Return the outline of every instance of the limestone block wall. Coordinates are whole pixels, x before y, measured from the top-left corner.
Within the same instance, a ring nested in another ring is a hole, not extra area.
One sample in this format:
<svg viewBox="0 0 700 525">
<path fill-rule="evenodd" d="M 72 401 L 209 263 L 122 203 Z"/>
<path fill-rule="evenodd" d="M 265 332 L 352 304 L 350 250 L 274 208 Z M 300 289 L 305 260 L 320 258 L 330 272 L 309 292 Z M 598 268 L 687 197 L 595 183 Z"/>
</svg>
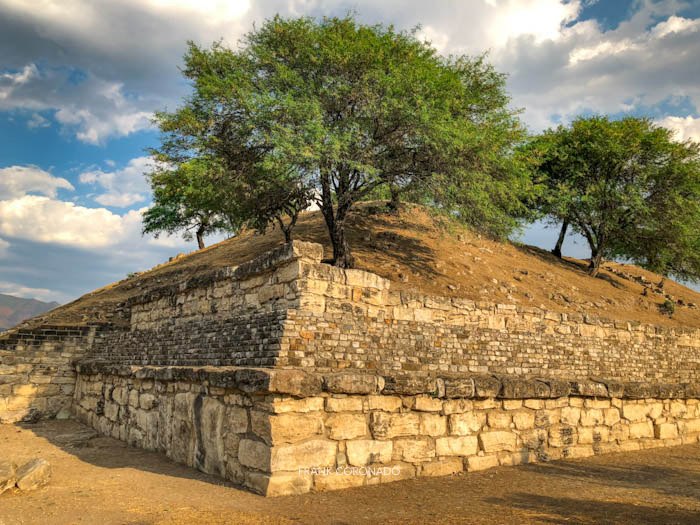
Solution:
<svg viewBox="0 0 700 525">
<path fill-rule="evenodd" d="M 698 442 L 700 432 L 700 384 L 660 385 L 639 383 L 539 381 L 495 376 L 425 379 L 408 376 L 309 373 L 299 370 L 279 370 L 109 366 L 98 362 L 81 364 L 74 405 L 77 417 L 103 433 L 129 442 L 133 446 L 162 451 L 174 460 L 226 478 L 264 495 L 275 496 L 375 484 L 425 476 L 439 476 L 494 467 Z"/>
<path fill-rule="evenodd" d="M 145 365 L 222 366 L 262 366 L 292 368 L 313 368 L 324 371 L 347 368 L 385 373 L 409 372 L 420 375 L 443 373 L 489 373 L 535 377 L 583 378 L 596 377 L 664 382 L 682 382 L 700 379 L 700 333 L 696 330 L 652 326 L 513 305 L 494 304 L 394 290 L 390 281 L 362 270 L 343 270 L 321 263 L 321 245 L 296 242 L 261 256 L 247 264 L 202 275 L 131 300 L 131 329 L 121 333 L 113 332 L 96 339 L 92 354 L 117 363 Z"/>
<path fill-rule="evenodd" d="M 60 414 L 68 418 L 72 400 L 76 374 L 72 360 L 85 356 L 90 346 L 97 326 L 78 327 L 45 326 L 39 329 L 15 331 L 5 334 L 0 339 L 0 423 L 9 423 L 25 420 L 33 420 L 43 417 L 54 417 Z"/>
</svg>

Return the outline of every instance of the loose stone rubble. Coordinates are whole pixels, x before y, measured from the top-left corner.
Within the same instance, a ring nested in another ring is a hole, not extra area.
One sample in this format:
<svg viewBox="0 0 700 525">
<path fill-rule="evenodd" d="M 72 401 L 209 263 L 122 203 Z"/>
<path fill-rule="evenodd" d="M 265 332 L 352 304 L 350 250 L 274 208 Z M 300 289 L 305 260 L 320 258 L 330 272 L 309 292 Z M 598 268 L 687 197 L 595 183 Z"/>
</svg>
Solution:
<svg viewBox="0 0 700 525">
<path fill-rule="evenodd" d="M 49 483 L 51 476 L 51 466 L 45 459 L 37 458 L 26 463 L 18 468 L 15 463 L 7 461 L 0 461 L 0 494 L 16 487 L 18 489 L 25 492 L 38 489 Z"/>
</svg>

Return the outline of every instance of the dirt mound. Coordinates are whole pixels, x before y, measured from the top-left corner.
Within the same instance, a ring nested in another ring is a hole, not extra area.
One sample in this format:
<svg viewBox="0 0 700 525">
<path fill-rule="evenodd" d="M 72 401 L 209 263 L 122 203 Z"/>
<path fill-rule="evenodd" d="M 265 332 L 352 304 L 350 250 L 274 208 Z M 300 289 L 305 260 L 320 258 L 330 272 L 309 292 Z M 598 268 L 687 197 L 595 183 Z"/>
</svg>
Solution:
<svg viewBox="0 0 700 525">
<path fill-rule="evenodd" d="M 379 203 L 367 203 L 358 207 L 350 220 L 349 237 L 358 268 L 373 272 L 394 281 L 394 289 L 418 290 L 438 295 L 464 297 L 478 301 L 536 306 L 558 311 L 585 313 L 626 321 L 639 321 L 652 324 L 700 327 L 700 294 L 670 280 L 660 290 L 661 277 L 633 265 L 607 263 L 596 279 L 586 273 L 587 262 L 569 258 L 559 260 L 548 252 L 535 247 L 491 241 L 446 219 L 433 217 L 425 208 L 409 205 L 398 215 L 387 214 Z M 263 236 L 248 230 L 234 238 L 184 256 L 87 294 L 77 300 L 23 323 L 21 327 L 35 327 L 42 324 L 69 325 L 108 321 L 123 323 L 117 312 L 120 303 L 131 297 L 167 283 L 177 282 L 200 272 L 217 267 L 238 265 L 284 242 L 279 229 L 272 229 Z M 301 216 L 294 233 L 296 239 L 324 244 L 327 259 L 333 254 L 320 212 L 308 212 Z M 670 318 L 662 309 L 664 301 L 674 301 L 675 312 Z"/>
</svg>

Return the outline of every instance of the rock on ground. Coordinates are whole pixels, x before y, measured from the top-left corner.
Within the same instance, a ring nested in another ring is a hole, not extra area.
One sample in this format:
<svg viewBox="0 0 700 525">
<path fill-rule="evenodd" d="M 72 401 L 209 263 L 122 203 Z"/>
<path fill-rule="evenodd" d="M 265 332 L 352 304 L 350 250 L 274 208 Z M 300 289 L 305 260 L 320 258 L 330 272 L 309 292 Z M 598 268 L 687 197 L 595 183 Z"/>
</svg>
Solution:
<svg viewBox="0 0 700 525">
<path fill-rule="evenodd" d="M 16 472 L 16 467 L 13 463 L 6 461 L 0 461 L 0 494 L 1 494 L 9 489 L 14 487 L 17 479 Z"/>
<path fill-rule="evenodd" d="M 17 480 L 16 484 L 19 489 L 24 491 L 37 489 L 45 485 L 49 482 L 51 475 L 51 468 L 49 463 L 45 460 L 39 458 L 29 461 L 17 470 Z"/>
</svg>

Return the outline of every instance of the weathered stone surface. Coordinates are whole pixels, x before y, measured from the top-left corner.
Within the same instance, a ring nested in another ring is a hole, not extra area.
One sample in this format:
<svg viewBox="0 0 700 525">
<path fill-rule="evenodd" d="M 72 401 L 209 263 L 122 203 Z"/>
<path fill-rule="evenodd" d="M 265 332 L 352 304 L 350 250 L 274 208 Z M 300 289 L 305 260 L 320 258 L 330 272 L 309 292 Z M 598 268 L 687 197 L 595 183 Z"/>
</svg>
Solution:
<svg viewBox="0 0 700 525">
<path fill-rule="evenodd" d="M 255 472 L 250 472 L 246 474 L 245 485 L 256 492 L 269 497 L 273 497 L 293 495 L 297 495 L 309 492 L 312 486 L 312 477 L 309 475 L 304 475 L 297 472 L 278 472 L 271 474 L 267 474 Z"/>
<path fill-rule="evenodd" d="M 371 412 L 370 428 L 373 436 L 377 439 L 394 438 L 393 437 L 418 435 L 420 427 L 420 419 L 418 414 L 412 413 L 397 414 L 393 413 L 375 412 Z"/>
<path fill-rule="evenodd" d="M 366 420 L 365 415 L 361 414 L 333 414 L 327 418 L 325 423 L 329 431 L 329 438 L 336 440 L 342 440 L 360 438 L 368 435 L 368 426 Z"/>
<path fill-rule="evenodd" d="M 323 397 L 310 397 L 298 399 L 287 397 L 275 397 L 271 404 L 270 410 L 275 413 L 279 413 L 296 412 L 303 413 L 323 410 L 325 401 Z"/>
<path fill-rule="evenodd" d="M 432 440 L 425 438 L 411 439 L 413 438 L 401 438 L 394 440 L 393 453 L 394 460 L 405 461 L 411 463 L 416 463 L 426 461 L 435 457 L 435 447 Z"/>
<path fill-rule="evenodd" d="M 402 406 L 401 398 L 395 396 L 381 395 L 370 395 L 368 398 L 368 404 L 369 410 L 380 410 L 388 412 L 398 412 Z"/>
<path fill-rule="evenodd" d="M 19 489 L 23 491 L 35 490 L 44 486 L 49 483 L 52 474 L 50 465 L 45 459 L 37 458 L 26 463 L 17 469 L 16 474 L 17 480 L 16 484 Z"/>
<path fill-rule="evenodd" d="M 505 377 L 501 379 L 502 387 L 500 396 L 504 398 L 511 399 L 542 398 L 546 398 L 550 397 L 550 390 L 549 385 L 539 381 L 529 379 L 525 379 L 510 377 Z"/>
<path fill-rule="evenodd" d="M 499 466 L 499 460 L 498 456 L 494 455 L 487 455 L 483 456 L 474 456 L 467 458 L 467 470 L 470 472 L 483 470 Z"/>
<path fill-rule="evenodd" d="M 447 417 L 438 414 L 430 413 L 424 413 L 420 415 L 420 427 L 419 431 L 421 435 L 425 435 L 433 437 L 444 436 L 447 432 Z"/>
<path fill-rule="evenodd" d="M 475 397 L 482 398 L 494 398 L 498 396 L 501 390 L 501 381 L 497 378 L 493 376 L 474 376 L 473 378 L 475 393 Z"/>
<path fill-rule="evenodd" d="M 644 422 L 632 423 L 629 425 L 630 439 L 649 438 L 654 437 L 654 430 L 651 421 L 646 421 Z"/>
<path fill-rule="evenodd" d="M 439 399 L 427 396 L 418 396 L 415 398 L 414 407 L 413 405 L 414 410 L 428 412 L 438 412 L 442 410 L 443 402 Z"/>
<path fill-rule="evenodd" d="M 503 451 L 514 451 L 516 447 L 516 436 L 513 432 L 499 431 L 491 431 L 487 432 L 481 432 L 479 435 L 479 442 L 482 450 L 487 453 Z"/>
<path fill-rule="evenodd" d="M 289 471 L 307 468 L 333 466 L 335 462 L 337 447 L 337 443 L 326 440 L 313 440 L 295 444 L 276 446 L 271 449 L 270 464 L 271 471 Z"/>
<path fill-rule="evenodd" d="M 364 466 L 375 463 L 387 463 L 391 461 L 393 450 L 393 441 L 363 440 L 353 440 L 346 442 L 346 452 L 348 463 L 355 466 Z"/>
<path fill-rule="evenodd" d="M 479 431 L 485 423 L 487 415 L 482 412 L 465 412 L 467 413 L 455 414 L 450 415 L 449 420 L 449 433 L 453 435 L 468 435 L 473 434 Z"/>
<path fill-rule="evenodd" d="M 508 412 L 504 411 L 492 410 L 487 414 L 487 420 L 488 426 L 492 429 L 509 428 L 510 424 L 512 421 L 512 415 Z M 534 422 L 534 415 L 533 420 Z"/>
<path fill-rule="evenodd" d="M 647 416 L 648 412 L 648 406 L 641 404 L 636 404 L 624 403 L 622 410 L 622 417 L 631 422 L 636 422 L 645 420 Z"/>
<path fill-rule="evenodd" d="M 363 400 L 359 397 L 339 397 L 341 398 L 331 397 L 326 400 L 326 410 L 329 412 L 361 412 L 363 409 Z"/>
<path fill-rule="evenodd" d="M 577 443 L 577 430 L 575 427 L 567 425 L 553 425 L 549 430 L 549 445 L 553 447 L 564 447 Z"/>
<path fill-rule="evenodd" d="M 435 442 L 437 456 L 469 456 L 477 453 L 478 449 L 478 440 L 476 436 L 465 436 L 453 437 L 449 437 L 437 438 Z"/>
<path fill-rule="evenodd" d="M 333 393 L 358 394 L 373 394 L 380 391 L 379 382 L 379 377 L 374 375 L 364 374 L 350 374 L 344 373 L 342 374 L 333 374 L 325 375 L 323 379 L 323 387 L 326 392 Z"/>
<path fill-rule="evenodd" d="M 322 390 L 322 378 L 317 375 L 308 373 L 301 370 L 261 369 L 240 369 L 235 372 L 235 386 L 246 392 L 256 393 L 263 392 L 286 394 L 303 397 L 318 395 Z M 212 381 L 212 385 L 225 387 L 231 386 L 228 380 Z"/>
<path fill-rule="evenodd" d="M 421 476 L 431 477 L 434 476 L 445 476 L 461 472 L 465 469 L 462 458 L 446 458 L 440 460 L 422 464 L 420 468 L 420 472 Z"/>
<path fill-rule="evenodd" d="M 674 439 L 678 437 L 678 426 L 674 423 L 664 423 L 660 424 L 654 425 L 654 437 L 657 439 Z"/>
<path fill-rule="evenodd" d="M 444 378 L 445 390 L 445 395 L 448 399 L 457 398 L 470 398 L 475 396 L 476 392 L 475 382 L 473 378 Z"/>
<path fill-rule="evenodd" d="M 285 443 L 291 443 L 299 441 L 309 437 L 320 435 L 323 431 L 323 421 L 320 413 L 292 414 L 293 413 L 277 414 L 273 414 L 252 410 L 250 413 L 252 431 L 270 445 Z"/>
<path fill-rule="evenodd" d="M 531 411 L 518 411 L 513 414 L 512 418 L 516 429 L 521 430 L 525 430 L 534 428 L 535 413 Z"/>
<path fill-rule="evenodd" d="M 14 487 L 16 483 L 17 479 L 16 466 L 14 463 L 7 461 L 0 461 L 0 494 Z"/>
<path fill-rule="evenodd" d="M 242 465 L 256 469 L 269 472 L 270 470 L 270 459 L 271 455 L 270 448 L 266 443 L 260 441 L 256 441 L 248 439 L 241 439 L 238 450 L 238 459 Z"/>
</svg>

